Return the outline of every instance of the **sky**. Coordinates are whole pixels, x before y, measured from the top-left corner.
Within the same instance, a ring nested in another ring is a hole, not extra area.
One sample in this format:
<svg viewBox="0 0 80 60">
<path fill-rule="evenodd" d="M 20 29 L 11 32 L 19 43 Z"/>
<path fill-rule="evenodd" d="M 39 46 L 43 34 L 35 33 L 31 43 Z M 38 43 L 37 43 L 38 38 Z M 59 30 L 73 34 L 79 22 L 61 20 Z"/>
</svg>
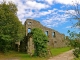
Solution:
<svg viewBox="0 0 80 60">
<path fill-rule="evenodd" d="M 70 21 L 70 15 L 66 13 L 68 12 L 68 11 L 72 13 L 75 12 L 73 10 L 69 10 L 67 11 L 68 8 L 74 4 L 72 3 L 76 1 L 74 0 L 5 0 L 7 2 L 11 1 L 16 4 L 16 5 L 18 9 L 17 15 L 19 19 L 22 23 L 23 25 L 27 18 L 28 19 L 33 19 L 39 21 L 42 25 L 52 29 L 56 30 L 61 33 L 67 35 L 68 35 L 67 31 L 69 30 L 73 31 L 77 29 L 73 28 L 71 28 L 73 24 L 74 23 L 77 21 Z M 0 0 L 0 4 L 1 3 L 3 0 Z M 75 0 L 79 2 L 80 2 L 80 0 Z"/>
</svg>

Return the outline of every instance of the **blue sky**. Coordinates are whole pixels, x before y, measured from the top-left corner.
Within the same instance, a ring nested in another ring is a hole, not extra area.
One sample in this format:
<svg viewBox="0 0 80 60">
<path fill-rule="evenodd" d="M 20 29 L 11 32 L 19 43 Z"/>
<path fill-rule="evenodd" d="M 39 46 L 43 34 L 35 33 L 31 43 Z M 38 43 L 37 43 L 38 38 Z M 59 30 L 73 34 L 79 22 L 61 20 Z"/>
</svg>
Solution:
<svg viewBox="0 0 80 60">
<path fill-rule="evenodd" d="M 39 21 L 43 26 L 47 26 L 45 27 L 51 28 L 60 32 L 60 33 L 64 33 L 62 34 L 68 35 L 67 32 L 69 30 L 73 31 L 74 30 L 76 29 L 72 28 L 71 29 L 72 23 L 69 19 L 70 19 L 70 15 L 65 13 L 68 13 L 66 12 L 74 13 L 76 13 L 72 10 L 67 11 L 68 8 L 73 4 L 72 1 L 75 2 L 75 0 L 10 0 L 5 0 L 6 2 L 11 1 L 17 5 L 18 10 L 17 15 L 20 21 L 24 24 L 25 20 L 29 18 Z M 2 1 L 4 0 L 0 0 L 0 4 Z M 76 1 L 80 2 L 79 0 L 76 0 Z M 76 22 L 74 21 L 73 21 L 74 23 Z"/>
</svg>

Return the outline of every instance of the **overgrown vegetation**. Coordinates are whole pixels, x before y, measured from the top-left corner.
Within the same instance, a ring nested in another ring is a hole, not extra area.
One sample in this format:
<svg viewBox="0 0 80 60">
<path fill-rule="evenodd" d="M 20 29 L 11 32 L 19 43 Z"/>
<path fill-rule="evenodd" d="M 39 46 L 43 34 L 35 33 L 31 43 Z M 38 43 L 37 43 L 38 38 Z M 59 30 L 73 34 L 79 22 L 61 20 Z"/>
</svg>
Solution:
<svg viewBox="0 0 80 60">
<path fill-rule="evenodd" d="M 34 50 L 34 55 L 41 57 L 44 57 L 48 55 L 48 49 L 47 51 L 48 45 L 47 47 L 48 43 L 47 45 L 48 41 L 48 38 L 43 31 L 39 28 L 34 28 L 34 30 L 33 28 L 31 32 L 34 44 L 35 52 Z"/>
<path fill-rule="evenodd" d="M 70 36 L 69 36 L 71 48 L 72 46 L 75 50 L 74 49 L 73 53 L 78 59 L 80 52 L 80 33 L 77 33 L 68 31 L 68 32 Z"/>
<path fill-rule="evenodd" d="M 0 51 L 5 52 L 9 50 L 14 49 L 14 45 L 13 44 L 17 41 L 19 41 L 23 39 L 24 35 L 24 27 L 20 21 L 19 20 L 17 16 L 17 8 L 15 4 L 11 2 L 6 3 L 4 0 L 0 5 Z"/>
<path fill-rule="evenodd" d="M 48 60 L 50 58 L 48 57 L 41 57 L 31 56 L 25 53 L 21 53 L 12 51 L 10 52 L 8 52 L 4 54 L 2 53 L 0 53 L 0 59 L 4 60 L 7 59 L 14 59 L 27 60 Z M 52 48 L 51 50 L 52 56 L 55 56 L 67 51 L 70 50 L 70 47 L 66 47 L 62 48 Z"/>
<path fill-rule="evenodd" d="M 76 21 L 73 25 L 74 28 L 79 30 L 76 31 L 78 32 L 73 31 L 73 32 L 68 31 L 69 34 L 70 44 L 74 49 L 73 53 L 78 59 L 80 52 L 80 4 L 78 0 L 74 0 L 76 1 L 72 3 L 74 4 L 70 7 L 69 6 L 69 10 L 68 11 L 72 10 L 74 12 L 68 12 L 68 13 L 70 17 L 70 19 L 72 22 L 73 24 L 73 21 Z"/>
</svg>

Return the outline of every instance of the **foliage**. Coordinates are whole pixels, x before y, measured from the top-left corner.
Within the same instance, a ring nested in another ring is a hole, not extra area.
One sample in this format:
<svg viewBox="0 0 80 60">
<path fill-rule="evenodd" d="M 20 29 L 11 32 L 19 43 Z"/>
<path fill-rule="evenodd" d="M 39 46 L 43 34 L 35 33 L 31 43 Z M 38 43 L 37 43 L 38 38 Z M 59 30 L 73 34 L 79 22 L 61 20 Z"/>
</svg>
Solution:
<svg viewBox="0 0 80 60">
<path fill-rule="evenodd" d="M 74 48 L 73 54 L 77 57 L 79 57 L 80 52 L 79 54 L 80 50 L 80 33 L 78 31 L 77 34 L 74 30 L 73 32 L 68 31 L 68 32 L 70 36 L 69 37 L 70 41 L 70 45 Z M 69 12 L 70 18 L 74 21 L 78 21 L 72 26 L 75 27 L 76 27 L 76 30 L 78 28 L 80 32 L 80 5 L 78 1 L 74 1 L 76 2 L 73 2 L 73 4 L 69 9 L 73 11 L 74 12 Z"/>
<path fill-rule="evenodd" d="M 0 4 L 0 49 L 2 49 L 1 47 L 3 47 L 4 46 L 3 51 L 5 49 L 7 50 L 7 47 L 5 47 L 5 46 L 8 46 L 10 48 L 9 46 L 11 46 L 12 43 L 14 43 L 15 41 L 19 41 L 23 39 L 23 36 L 24 36 L 24 27 L 21 22 L 20 22 L 17 16 L 17 8 L 15 4 L 11 2 L 6 3 L 5 1 Z M 8 46 L 8 45 L 10 45 Z M 5 42 L 5 43 L 4 43 Z"/>
<path fill-rule="evenodd" d="M 80 60 L 80 56 L 79 58 L 74 58 L 74 60 Z"/>
<path fill-rule="evenodd" d="M 48 38 L 42 30 L 38 28 L 34 28 L 34 30 L 33 28 L 31 32 L 33 39 L 35 49 L 34 53 L 36 56 L 45 57 L 48 53 L 47 48 Z"/>
<path fill-rule="evenodd" d="M 75 48 L 75 51 L 74 49 L 73 53 L 77 58 L 79 58 L 80 50 L 77 48 Z"/>
<path fill-rule="evenodd" d="M 77 33 L 68 31 L 68 32 L 70 36 L 69 37 L 70 41 L 70 45 L 74 48 L 73 54 L 77 57 L 79 57 L 80 51 L 80 32 L 79 34 Z"/>
<path fill-rule="evenodd" d="M 80 5 L 79 1 L 75 0 L 75 2 L 71 2 L 74 4 L 70 6 L 68 10 L 68 15 L 69 13 L 70 19 L 71 21 L 76 21 L 73 25 L 73 27 L 75 27 L 79 29 L 80 29 Z M 73 23 L 74 22 L 72 22 L 72 23 Z"/>
</svg>

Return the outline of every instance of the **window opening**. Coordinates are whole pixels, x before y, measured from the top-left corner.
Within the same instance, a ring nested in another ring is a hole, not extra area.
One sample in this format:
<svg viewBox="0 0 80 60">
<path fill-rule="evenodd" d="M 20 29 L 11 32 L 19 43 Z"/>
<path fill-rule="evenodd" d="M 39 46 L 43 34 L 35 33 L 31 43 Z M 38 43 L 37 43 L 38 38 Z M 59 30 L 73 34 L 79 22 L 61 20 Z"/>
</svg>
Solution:
<svg viewBox="0 0 80 60">
<path fill-rule="evenodd" d="M 48 31 L 45 31 L 46 36 L 48 36 Z"/>
<path fill-rule="evenodd" d="M 28 22 L 29 25 L 31 25 L 31 22 Z"/>
<path fill-rule="evenodd" d="M 32 32 L 31 31 L 31 28 L 28 28 L 28 33 Z"/>
<path fill-rule="evenodd" d="M 55 37 L 55 32 L 54 33 L 53 31 L 52 36 Z"/>
</svg>

